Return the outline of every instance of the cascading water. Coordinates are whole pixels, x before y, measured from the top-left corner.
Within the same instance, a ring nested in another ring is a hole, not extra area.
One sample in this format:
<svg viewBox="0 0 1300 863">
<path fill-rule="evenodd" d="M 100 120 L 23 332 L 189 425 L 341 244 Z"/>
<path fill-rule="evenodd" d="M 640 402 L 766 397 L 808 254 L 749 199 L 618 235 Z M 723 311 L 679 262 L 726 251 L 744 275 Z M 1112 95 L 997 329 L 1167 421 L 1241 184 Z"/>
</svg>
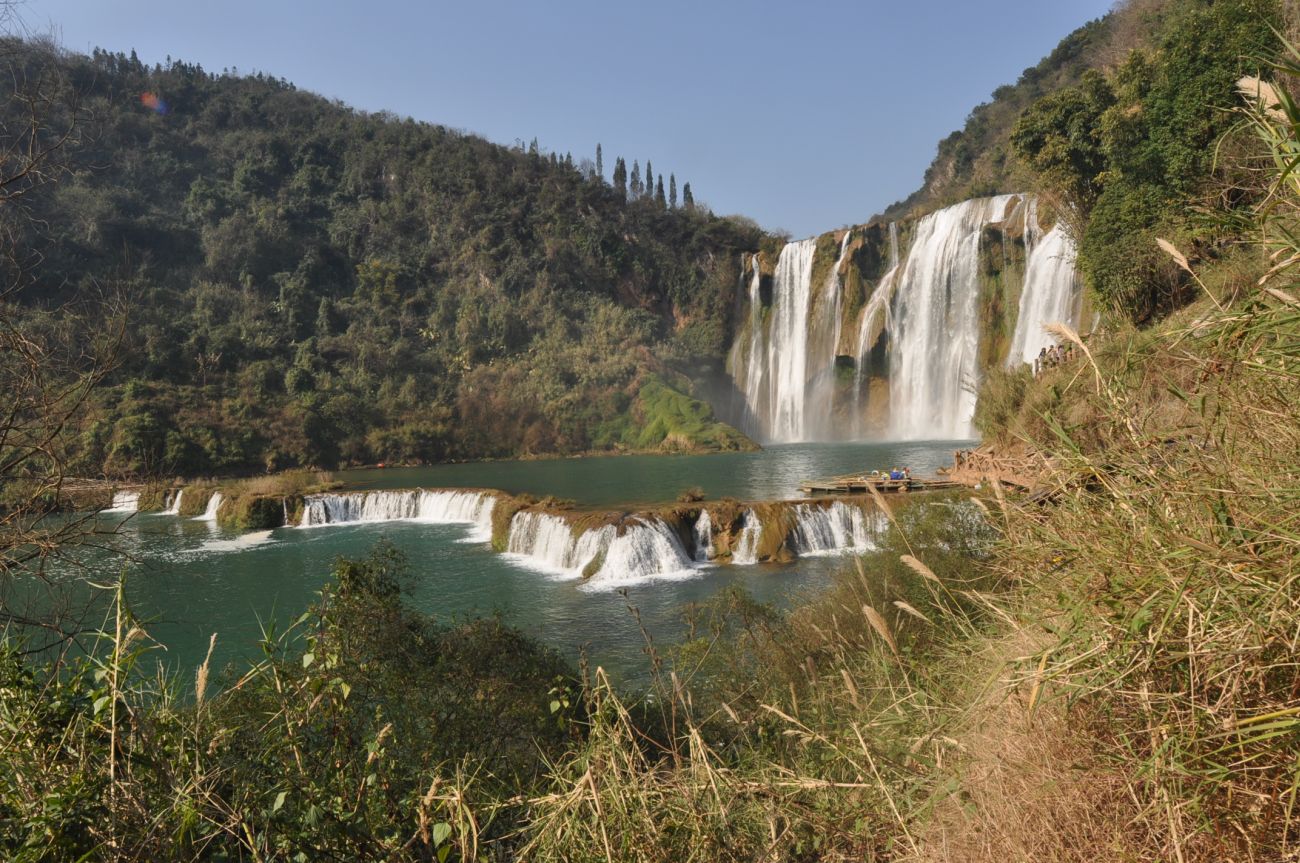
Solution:
<svg viewBox="0 0 1300 863">
<path fill-rule="evenodd" d="M 793 509 L 795 524 L 787 541 L 794 552 L 801 556 L 818 556 L 869 551 L 875 547 L 875 539 L 880 527 L 878 519 L 869 516 L 859 507 L 836 501 L 825 507 L 812 504 L 798 504 Z"/>
<path fill-rule="evenodd" d="M 300 527 L 311 527 L 355 523 L 371 523 L 393 521 L 415 521 L 440 524 L 465 524 L 474 527 L 470 539 L 477 541 L 490 541 L 492 516 L 496 501 L 495 495 L 479 491 L 453 490 L 418 490 L 382 491 L 312 495 L 305 498 Z"/>
<path fill-rule="evenodd" d="M 168 507 L 162 514 L 175 516 L 180 514 L 180 510 L 184 489 L 178 489 L 175 493 L 170 502 Z"/>
<path fill-rule="evenodd" d="M 1016 196 L 1005 195 L 967 201 L 925 216 L 917 223 L 912 243 L 895 292 L 891 316 L 890 425 L 892 436 L 905 439 L 958 439 L 971 437 L 978 376 L 977 364 L 980 334 L 978 309 L 980 236 L 986 224 L 1002 220 Z"/>
<path fill-rule="evenodd" d="M 760 437 L 762 432 L 758 416 L 762 406 L 758 401 L 766 395 L 766 365 L 762 356 L 764 342 L 761 285 L 760 257 L 756 254 L 749 259 L 752 271 L 748 289 L 748 299 L 750 312 L 748 326 L 748 339 L 736 339 L 728 361 L 734 373 L 744 369 L 740 390 L 745 403 L 739 412 L 741 429 L 755 438 Z"/>
<path fill-rule="evenodd" d="M 528 565 L 554 575 L 567 578 L 585 577 L 589 586 L 605 589 L 656 579 L 691 577 L 698 574 L 699 566 L 693 562 L 675 533 L 659 519 L 639 519 L 623 528 L 621 536 L 617 527 L 610 525 L 584 531 L 575 536 L 570 522 L 550 514 L 524 511 L 515 514 L 511 522 L 506 551 Z"/>
<path fill-rule="evenodd" d="M 1079 324 L 1081 287 L 1076 268 L 1077 248 L 1059 221 L 1044 235 L 1037 219 L 1037 199 L 1030 198 L 1026 207 L 1025 223 L 1026 266 L 1015 332 L 1007 359 L 1007 368 L 1015 368 L 1024 363 L 1032 364 L 1041 349 L 1060 340 L 1045 332 L 1044 324 L 1064 323 L 1077 330 Z"/>
<path fill-rule="evenodd" d="M 870 363 L 870 351 L 882 332 L 887 332 L 890 325 L 890 310 L 899 271 L 899 243 L 897 222 L 890 222 L 889 228 L 890 250 L 890 266 L 864 305 L 860 318 L 855 357 L 854 402 L 853 412 L 855 437 L 861 440 L 864 430 L 862 395 L 865 374 Z"/>
<path fill-rule="evenodd" d="M 748 565 L 756 563 L 758 559 L 758 549 L 762 533 L 762 526 L 761 522 L 753 510 L 746 510 L 743 517 L 742 528 L 732 552 L 731 563 L 739 565 Z"/>
<path fill-rule="evenodd" d="M 773 441 L 795 441 L 804 439 L 804 399 L 806 392 L 809 330 L 808 325 L 811 276 L 816 240 L 810 239 L 785 245 L 780 255 L 773 282 L 773 299 L 765 365 L 768 371 L 768 383 L 766 424 L 767 438 Z"/>
<path fill-rule="evenodd" d="M 118 491 L 113 494 L 111 506 L 103 511 L 108 513 L 129 512 L 135 512 L 138 510 L 139 492 Z"/>
<path fill-rule="evenodd" d="M 713 533 L 711 517 L 707 509 L 700 512 L 693 529 L 694 541 L 694 559 L 698 562 L 706 562 L 714 556 L 715 550 L 713 540 Z"/>
<path fill-rule="evenodd" d="M 195 517 L 193 520 L 197 521 L 212 522 L 216 521 L 219 509 L 224 499 L 220 492 L 214 492 L 209 499 L 203 514 Z"/>
</svg>

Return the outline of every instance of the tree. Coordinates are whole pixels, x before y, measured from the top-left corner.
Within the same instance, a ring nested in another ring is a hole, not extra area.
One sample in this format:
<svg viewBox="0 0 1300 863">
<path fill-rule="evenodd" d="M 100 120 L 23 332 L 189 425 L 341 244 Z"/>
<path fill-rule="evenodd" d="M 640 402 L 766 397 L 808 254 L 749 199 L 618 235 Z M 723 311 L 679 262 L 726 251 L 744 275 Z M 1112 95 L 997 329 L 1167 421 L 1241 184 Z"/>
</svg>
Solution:
<svg viewBox="0 0 1300 863">
<path fill-rule="evenodd" d="M 613 173 L 613 183 L 615 191 L 621 199 L 626 199 L 628 190 L 627 185 L 628 178 L 626 165 L 623 157 L 617 157 Z"/>
<path fill-rule="evenodd" d="M 655 195 L 655 202 L 661 207 L 666 207 L 665 192 L 662 175 L 659 175 L 656 182 Z"/>
<path fill-rule="evenodd" d="M 630 179 L 630 192 L 633 199 L 640 197 L 643 191 L 640 169 L 638 161 L 634 161 Z"/>
<path fill-rule="evenodd" d="M 595 169 L 597 179 L 603 182 L 604 178 L 603 169 L 603 161 L 602 148 L 600 143 L 596 144 Z"/>
<path fill-rule="evenodd" d="M 652 196 L 654 192 L 654 185 L 655 177 L 650 160 L 647 160 L 644 176 L 645 184 L 644 192 L 646 197 Z"/>
<path fill-rule="evenodd" d="M 670 173 L 669 192 L 668 202 L 670 207 L 675 209 L 677 206 L 677 185 L 675 175 Z"/>
<path fill-rule="evenodd" d="M 683 207 L 689 210 L 694 210 L 694 199 L 690 183 L 688 182 L 683 185 Z"/>
</svg>

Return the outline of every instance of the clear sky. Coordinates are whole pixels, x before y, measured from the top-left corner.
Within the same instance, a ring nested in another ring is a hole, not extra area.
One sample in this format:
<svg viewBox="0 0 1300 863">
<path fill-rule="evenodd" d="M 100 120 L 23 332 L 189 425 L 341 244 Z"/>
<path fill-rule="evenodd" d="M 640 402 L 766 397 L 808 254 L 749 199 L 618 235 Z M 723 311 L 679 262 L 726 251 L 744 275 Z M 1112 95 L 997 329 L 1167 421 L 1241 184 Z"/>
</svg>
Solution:
<svg viewBox="0 0 1300 863">
<path fill-rule="evenodd" d="M 262 71 L 364 110 L 385 110 L 470 131 L 502 144 L 537 137 L 543 149 L 590 158 L 602 142 L 607 176 L 616 156 L 652 162 L 657 173 L 691 182 L 695 196 L 721 214 L 742 213 L 770 229 L 786 229 L 800 237 L 860 222 L 917 188 L 941 138 L 960 126 L 970 110 L 1047 53 L 1072 29 L 1107 12 L 1114 0 L 877 0 L 783 3 L 730 0 L 661 0 L 651 3 L 522 0 L 318 0 L 314 3 L 270 0 L 28 0 L 21 11 L 30 31 L 53 32 L 69 50 L 134 50 L 149 64 L 174 57 L 214 70 Z"/>
</svg>

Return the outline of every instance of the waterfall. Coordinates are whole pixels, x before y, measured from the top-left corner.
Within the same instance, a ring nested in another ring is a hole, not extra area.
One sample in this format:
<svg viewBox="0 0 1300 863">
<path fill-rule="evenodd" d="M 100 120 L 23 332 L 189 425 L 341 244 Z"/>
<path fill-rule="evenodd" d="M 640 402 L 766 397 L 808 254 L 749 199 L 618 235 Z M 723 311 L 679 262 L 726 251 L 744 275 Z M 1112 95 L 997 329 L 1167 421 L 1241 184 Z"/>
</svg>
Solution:
<svg viewBox="0 0 1300 863">
<path fill-rule="evenodd" d="M 506 552 L 534 568 L 564 578 L 586 578 L 590 585 L 604 589 L 656 579 L 689 577 L 698 573 L 699 567 L 692 561 L 677 535 L 659 518 L 637 519 L 625 526 L 621 535 L 613 524 L 584 531 L 575 536 L 571 524 L 564 519 L 552 514 L 522 511 L 512 517 Z"/>
<path fill-rule="evenodd" d="M 769 372 L 768 414 L 767 435 L 773 441 L 802 440 L 805 415 L 803 411 L 807 368 L 808 321 L 811 276 L 816 240 L 810 239 L 786 245 L 781 252 L 774 277 L 770 327 L 765 363 Z"/>
<path fill-rule="evenodd" d="M 748 339 L 736 338 L 729 359 L 733 375 L 744 378 L 739 389 L 745 401 L 741 416 L 740 426 L 745 433 L 756 438 L 762 436 L 757 415 L 760 409 L 759 400 L 765 392 L 766 365 L 761 358 L 763 341 L 763 309 L 761 297 L 761 273 L 759 256 L 755 254 L 750 257 L 752 272 L 748 289 L 749 310 Z"/>
<path fill-rule="evenodd" d="M 102 512 L 114 513 L 123 512 L 136 512 L 138 508 L 139 492 L 118 491 L 113 493 L 112 502 L 109 508 L 102 510 Z"/>
<path fill-rule="evenodd" d="M 1037 200 L 1030 197 L 1025 214 L 1026 267 L 1015 331 L 1006 366 L 1013 369 L 1024 363 L 1032 364 L 1041 349 L 1059 341 L 1043 330 L 1045 324 L 1061 322 L 1077 329 L 1079 323 L 1081 286 L 1075 268 L 1077 249 L 1059 221 L 1043 236 L 1037 217 Z"/>
<path fill-rule="evenodd" d="M 756 563 L 758 548 L 762 533 L 762 525 L 756 514 L 751 510 L 746 510 L 743 517 L 742 528 L 731 557 L 732 564 L 747 565 Z"/>
<path fill-rule="evenodd" d="M 875 548 L 874 537 L 879 527 L 878 519 L 871 518 L 859 507 L 836 501 L 824 508 L 813 504 L 798 504 L 793 509 L 795 524 L 788 539 L 791 549 L 801 556 L 815 556 L 867 551 Z"/>
<path fill-rule="evenodd" d="M 183 495 L 184 489 L 180 489 L 175 492 L 170 501 L 167 509 L 162 514 L 169 515 L 175 516 L 180 514 L 180 508 Z"/>
<path fill-rule="evenodd" d="M 194 518 L 195 521 L 216 522 L 218 511 L 224 499 L 221 493 L 218 491 L 212 494 L 207 503 L 205 510 L 203 514 Z"/>
<path fill-rule="evenodd" d="M 711 516 L 707 509 L 702 509 L 693 528 L 694 542 L 694 559 L 698 562 L 706 562 L 714 556 L 715 551 L 713 541 L 713 534 Z"/>
<path fill-rule="evenodd" d="M 967 201 L 927 215 L 917 223 L 911 247 L 899 279 L 891 315 L 890 419 L 892 436 L 905 439 L 955 439 L 971 437 L 978 373 L 977 363 L 980 333 L 978 309 L 980 236 L 985 225 L 1002 219 L 1015 196 L 1006 195 Z"/>
<path fill-rule="evenodd" d="M 863 439 L 863 419 L 862 390 L 871 350 L 882 332 L 887 332 L 890 325 L 890 309 L 899 268 L 899 243 L 897 222 L 889 222 L 890 266 L 864 305 L 860 319 L 855 357 L 854 404 L 853 410 L 855 438 Z"/>
<path fill-rule="evenodd" d="M 496 496 L 485 492 L 461 490 L 432 490 L 381 491 L 310 495 L 305 498 L 300 527 L 316 527 L 329 525 L 399 521 L 415 521 L 440 524 L 464 524 L 472 526 L 471 540 L 490 541 L 492 516 L 496 501 Z"/>
<path fill-rule="evenodd" d="M 844 301 L 841 271 L 848 253 L 853 230 L 845 230 L 836 260 L 817 294 L 811 299 L 813 307 L 809 322 L 808 367 L 803 398 L 803 422 L 799 440 L 830 440 L 836 438 L 833 413 L 836 379 L 836 362 L 842 330 L 842 318 Z"/>
</svg>

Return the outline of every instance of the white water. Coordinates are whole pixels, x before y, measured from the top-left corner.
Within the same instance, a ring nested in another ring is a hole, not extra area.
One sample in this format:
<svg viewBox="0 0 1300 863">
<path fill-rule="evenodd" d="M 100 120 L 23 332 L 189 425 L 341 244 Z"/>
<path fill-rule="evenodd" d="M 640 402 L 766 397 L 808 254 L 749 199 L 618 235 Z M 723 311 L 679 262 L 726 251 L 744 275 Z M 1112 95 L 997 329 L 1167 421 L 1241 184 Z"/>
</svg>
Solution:
<svg viewBox="0 0 1300 863">
<path fill-rule="evenodd" d="M 214 492 L 209 499 L 204 512 L 202 515 L 194 517 L 194 521 L 216 522 L 218 511 L 223 500 L 223 495 L 219 492 Z"/>
<path fill-rule="evenodd" d="M 608 589 L 651 580 L 676 579 L 698 575 L 700 567 L 690 558 L 677 535 L 659 519 L 638 520 L 624 527 L 622 536 L 614 525 L 608 525 L 574 535 L 571 525 L 559 516 L 526 511 L 517 513 L 512 519 L 507 546 L 507 553 L 521 564 L 563 578 L 587 577 L 587 585 L 593 589 Z M 594 564 L 595 571 L 586 572 Z"/>
<path fill-rule="evenodd" d="M 890 326 L 890 310 L 899 272 L 899 245 L 897 221 L 889 224 L 890 250 L 890 266 L 864 305 L 860 318 L 855 358 L 854 403 L 854 424 L 855 438 L 862 439 L 864 418 L 863 414 L 862 395 L 865 373 L 869 363 L 869 354 L 882 332 L 887 332 Z"/>
<path fill-rule="evenodd" d="M 465 524 L 472 526 L 471 540 L 487 542 L 491 537 L 492 515 L 496 501 L 495 496 L 484 492 L 459 490 L 417 491 L 380 491 L 311 495 L 305 498 L 300 527 L 318 527 L 331 525 L 396 521 L 415 521 L 440 524 Z"/>
<path fill-rule="evenodd" d="M 970 439 L 978 379 L 979 318 L 977 309 L 980 235 L 988 223 L 1002 220 L 1015 196 L 1006 195 L 967 201 L 925 216 L 918 222 L 894 298 L 891 320 L 890 418 L 891 436 L 901 439 Z"/>
<path fill-rule="evenodd" d="M 875 548 L 874 539 L 879 528 L 878 519 L 871 518 L 859 507 L 836 501 L 824 508 L 813 504 L 798 504 L 793 510 L 796 522 L 788 540 L 791 549 L 801 556 L 817 556 L 870 551 Z"/>
<path fill-rule="evenodd" d="M 711 517 L 707 509 L 703 509 L 700 514 L 694 526 L 694 559 L 698 562 L 707 562 L 715 555 Z"/>
<path fill-rule="evenodd" d="M 757 552 L 762 533 L 762 526 L 760 521 L 753 510 L 746 510 L 743 518 L 742 529 L 732 553 L 731 562 L 738 565 L 749 565 L 757 562 Z"/>
<path fill-rule="evenodd" d="M 184 489 L 179 489 L 174 494 L 167 509 L 161 514 L 174 516 L 179 514 Z"/>
<path fill-rule="evenodd" d="M 1022 363 L 1033 363 L 1040 350 L 1061 340 L 1043 330 L 1045 324 L 1064 323 L 1075 329 L 1079 326 L 1081 287 L 1076 268 L 1077 247 L 1059 222 L 1044 235 L 1038 222 L 1036 199 L 1030 198 L 1025 213 L 1026 268 L 1019 306 L 1016 328 L 1007 359 L 1007 368 L 1016 368 Z"/>
<path fill-rule="evenodd" d="M 766 366 L 761 357 L 764 341 L 761 293 L 761 276 L 759 255 L 753 254 L 750 260 L 752 271 L 748 289 L 748 298 L 750 313 L 748 327 L 749 338 L 745 340 L 737 338 L 731 351 L 730 364 L 734 374 L 744 369 L 744 380 L 740 382 L 745 404 L 740 426 L 745 433 L 756 438 L 762 436 L 758 418 L 759 405 L 757 400 L 765 394 Z"/>
<path fill-rule="evenodd" d="M 134 492 L 118 491 L 113 494 L 111 506 L 101 512 L 109 513 L 130 512 L 136 512 L 138 508 L 139 492 Z"/>
</svg>

